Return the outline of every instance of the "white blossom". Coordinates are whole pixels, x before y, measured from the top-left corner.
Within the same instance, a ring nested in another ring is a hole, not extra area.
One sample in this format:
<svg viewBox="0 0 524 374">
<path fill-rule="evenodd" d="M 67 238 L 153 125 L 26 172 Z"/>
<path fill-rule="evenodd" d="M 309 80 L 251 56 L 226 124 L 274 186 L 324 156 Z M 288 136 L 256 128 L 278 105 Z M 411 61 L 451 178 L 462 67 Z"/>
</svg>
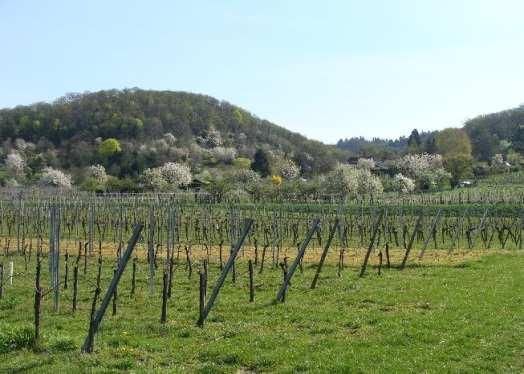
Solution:
<svg viewBox="0 0 524 374">
<path fill-rule="evenodd" d="M 210 128 L 204 136 L 198 136 L 197 138 L 197 142 L 209 148 L 213 148 L 218 147 L 222 145 L 222 138 L 221 133 L 217 130 L 213 128 Z"/>
<path fill-rule="evenodd" d="M 87 168 L 87 176 L 96 180 L 97 182 L 102 183 L 106 183 L 108 178 L 105 168 L 103 165 L 97 164 L 98 165 L 93 165 Z"/>
<path fill-rule="evenodd" d="M 432 171 L 443 168 L 442 156 L 438 154 L 427 154 L 410 154 L 406 155 L 397 161 L 397 167 L 406 175 L 411 178 L 417 179 L 429 171 Z"/>
<path fill-rule="evenodd" d="M 185 186 L 189 185 L 192 181 L 192 175 L 189 166 L 183 164 L 172 162 L 168 162 L 161 167 L 160 170 L 162 176 L 166 182 L 177 187 Z"/>
<path fill-rule="evenodd" d="M 412 179 L 405 176 L 400 173 L 395 175 L 394 179 L 394 183 L 395 189 L 396 190 L 403 193 L 409 193 L 415 190 L 415 183 Z"/>
<path fill-rule="evenodd" d="M 327 192 L 330 193 L 346 196 L 356 196 L 381 194 L 383 191 L 383 187 L 379 178 L 366 169 L 358 169 L 353 166 L 347 165 L 339 165 L 335 170 L 331 172 L 326 176 L 325 183 L 327 187 Z"/>
<path fill-rule="evenodd" d="M 377 195 L 383 193 L 383 187 L 382 183 L 378 177 L 372 174 L 369 169 L 357 169 L 358 190 L 358 194 L 362 196 L 367 195 Z"/>
<path fill-rule="evenodd" d="M 43 169 L 40 181 L 41 185 L 50 186 L 61 188 L 71 188 L 72 186 L 71 176 L 65 173 L 60 170 L 51 168 L 52 167 L 47 167 Z"/>
<path fill-rule="evenodd" d="M 296 179 L 300 174 L 300 169 L 293 160 L 285 160 L 280 164 L 279 169 L 280 174 L 284 179 L 289 180 Z"/>
<path fill-rule="evenodd" d="M 261 179 L 259 174 L 254 171 L 250 169 L 244 169 L 237 172 L 234 177 L 236 182 L 240 183 L 244 189 L 251 192 L 256 189 Z"/>
<path fill-rule="evenodd" d="M 326 176 L 325 183 L 326 189 L 328 193 L 347 196 L 348 195 L 356 195 L 358 192 L 358 183 L 356 169 L 351 167 L 347 165 L 339 165 L 331 172 Z"/>
<path fill-rule="evenodd" d="M 237 152 L 235 148 L 223 147 L 215 147 L 210 150 L 210 152 L 211 156 L 218 162 L 222 162 L 227 164 L 232 162 L 236 157 L 237 156 Z"/>
<path fill-rule="evenodd" d="M 164 190 L 167 186 L 167 182 L 163 177 L 160 168 L 147 168 L 140 177 L 146 189 L 159 190 Z"/>
<path fill-rule="evenodd" d="M 19 153 L 15 152 L 7 155 L 5 163 L 7 170 L 15 176 L 19 176 L 23 175 L 25 164 L 25 162 L 23 158 Z"/>
</svg>

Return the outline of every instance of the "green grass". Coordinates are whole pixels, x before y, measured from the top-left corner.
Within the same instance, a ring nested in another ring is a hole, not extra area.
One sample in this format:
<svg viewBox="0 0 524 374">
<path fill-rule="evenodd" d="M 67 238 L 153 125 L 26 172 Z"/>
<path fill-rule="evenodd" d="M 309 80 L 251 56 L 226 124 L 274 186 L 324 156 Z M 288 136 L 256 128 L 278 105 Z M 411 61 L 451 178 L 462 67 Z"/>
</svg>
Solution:
<svg viewBox="0 0 524 374">
<path fill-rule="evenodd" d="M 115 372 L 125 370 L 140 372 L 192 372 L 209 373 L 246 371 L 263 372 L 369 372 L 373 373 L 412 372 L 523 372 L 524 366 L 524 254 L 490 255 L 453 265 L 434 264 L 409 267 L 402 272 L 395 269 L 387 270 L 380 277 L 372 267 L 364 279 L 357 279 L 357 268 L 346 268 L 339 279 L 332 265 L 325 267 L 317 289 L 309 289 L 315 266 L 306 265 L 304 273 L 296 272 L 285 304 L 271 304 L 281 279 L 281 272 L 267 267 L 262 275 L 256 275 L 256 302 L 248 303 L 246 263 L 242 261 L 237 265 L 238 279 L 235 285 L 228 279 L 203 329 L 196 327 L 198 308 L 198 273 L 189 280 L 182 264 L 176 271 L 173 296 L 169 303 L 167 325 L 160 325 L 160 283 L 158 279 L 155 296 L 148 296 L 145 264 L 141 263 L 136 297 L 129 296 L 131 265 L 127 268 L 119 290 L 119 307 L 117 316 L 113 317 L 109 308 L 95 342 L 95 354 L 80 354 L 80 347 L 86 334 L 92 286 L 81 276 L 79 311 L 75 316 L 70 311 L 72 287 L 62 292 L 60 313 L 53 314 L 50 295 L 46 296 L 42 321 L 42 339 L 36 349 L 27 343 L 27 333 L 33 319 L 33 275 L 16 278 L 13 286 L 6 286 L 4 298 L 0 302 L 0 346 L 7 335 L 19 343 L 1 347 L 0 372 Z M 112 269 L 107 258 L 104 268 L 104 292 Z M 89 283 L 95 279 L 95 260 L 89 266 Z M 218 275 L 217 265 L 211 265 L 212 279 Z M 23 270 L 23 262 L 16 258 L 15 269 Z M 47 287 L 49 278 L 45 270 L 41 278 Z"/>
</svg>

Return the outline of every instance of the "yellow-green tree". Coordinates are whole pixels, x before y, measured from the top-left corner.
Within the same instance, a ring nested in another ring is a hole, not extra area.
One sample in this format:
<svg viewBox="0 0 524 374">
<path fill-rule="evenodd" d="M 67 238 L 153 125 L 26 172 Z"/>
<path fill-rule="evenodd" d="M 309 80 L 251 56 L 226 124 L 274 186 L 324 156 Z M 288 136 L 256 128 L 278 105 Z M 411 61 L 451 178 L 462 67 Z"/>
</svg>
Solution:
<svg viewBox="0 0 524 374">
<path fill-rule="evenodd" d="M 438 152 L 445 158 L 449 156 L 466 155 L 471 157 L 471 151 L 472 149 L 470 140 L 468 134 L 464 130 L 457 128 L 447 128 L 437 133 L 435 139 Z"/>
<path fill-rule="evenodd" d="M 121 152 L 121 148 L 120 144 L 118 140 L 114 138 L 109 138 L 104 140 L 104 141 L 100 143 L 98 150 L 99 155 L 105 158 L 107 158 Z"/>
<path fill-rule="evenodd" d="M 445 169 L 451 173 L 452 177 L 451 183 L 455 186 L 461 179 L 469 177 L 472 175 L 472 160 L 471 151 L 472 149 L 469 137 L 464 130 L 456 128 L 449 128 L 441 131 L 435 136 L 437 150 L 443 157 Z"/>
</svg>

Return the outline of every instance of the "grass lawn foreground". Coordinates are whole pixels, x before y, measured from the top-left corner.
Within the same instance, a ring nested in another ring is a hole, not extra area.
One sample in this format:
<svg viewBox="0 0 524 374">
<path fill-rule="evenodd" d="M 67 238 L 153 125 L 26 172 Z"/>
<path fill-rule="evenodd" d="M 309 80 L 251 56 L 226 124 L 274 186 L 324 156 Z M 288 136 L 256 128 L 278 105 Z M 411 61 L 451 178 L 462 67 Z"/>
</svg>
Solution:
<svg viewBox="0 0 524 374">
<path fill-rule="evenodd" d="M 297 270 L 284 304 L 272 304 L 283 274 L 267 267 L 262 274 L 255 273 L 256 294 L 254 303 L 248 303 L 247 263 L 241 260 L 237 265 L 237 282 L 233 285 L 229 276 L 203 329 L 196 326 L 198 311 L 198 273 L 194 271 L 190 280 L 182 263 L 175 271 L 173 294 L 168 306 L 168 322 L 164 325 L 159 323 L 161 307 L 160 267 L 154 296 L 148 294 L 147 265 L 140 261 L 136 296 L 130 297 L 130 265 L 126 270 L 119 287 L 117 316 L 112 316 L 110 306 L 96 338 L 94 354 L 80 354 L 80 347 L 86 334 L 96 268 L 96 259 L 89 264 L 87 277 L 81 276 L 79 283 L 79 309 L 74 316 L 71 311 L 72 286 L 61 292 L 60 313 L 53 313 L 51 295 L 46 296 L 43 303 L 42 338 L 38 347 L 31 347 L 33 312 L 33 273 L 15 279 L 13 286 L 5 285 L 4 296 L 0 301 L 0 372 L 114 372 L 123 370 L 138 372 L 359 372 L 385 373 L 400 372 L 524 372 L 524 255 L 517 251 L 512 253 L 490 254 L 453 264 L 436 263 L 410 266 L 403 271 L 383 269 L 381 276 L 372 265 L 364 278 L 359 279 L 357 266 L 347 267 L 339 278 L 333 264 L 324 267 L 317 289 L 309 290 L 316 266 L 305 263 L 303 274 Z M 104 258 L 103 294 L 109 282 L 113 264 Z M 216 264 L 211 264 L 209 287 L 213 285 L 219 271 Z M 43 285 L 49 287 L 48 263 L 43 260 Z M 23 261 L 16 257 L 15 268 L 23 269 Z"/>
</svg>

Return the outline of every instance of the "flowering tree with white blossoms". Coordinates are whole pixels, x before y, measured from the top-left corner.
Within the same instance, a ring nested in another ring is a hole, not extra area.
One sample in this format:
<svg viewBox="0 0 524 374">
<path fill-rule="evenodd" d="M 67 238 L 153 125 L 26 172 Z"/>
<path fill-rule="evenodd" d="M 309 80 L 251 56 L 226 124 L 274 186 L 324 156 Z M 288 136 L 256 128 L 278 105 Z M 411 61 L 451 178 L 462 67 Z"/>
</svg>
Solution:
<svg viewBox="0 0 524 374">
<path fill-rule="evenodd" d="M 245 169 L 238 171 L 235 176 L 235 179 L 240 183 L 252 186 L 260 182 L 260 175 L 254 171 L 250 169 Z"/>
<path fill-rule="evenodd" d="M 395 175 L 394 180 L 394 184 L 395 190 L 400 192 L 403 193 L 409 193 L 414 191 L 415 187 L 415 183 L 412 179 L 405 176 L 400 173 Z"/>
<path fill-rule="evenodd" d="M 5 163 L 7 169 L 9 173 L 15 177 L 19 177 L 23 176 L 24 172 L 25 162 L 22 156 L 17 152 L 14 152 L 7 155 Z"/>
<path fill-rule="evenodd" d="M 414 180 L 420 189 L 432 189 L 442 185 L 452 176 L 444 170 L 442 156 L 438 154 L 407 154 L 395 163 L 402 174 Z"/>
<path fill-rule="evenodd" d="M 45 186 L 50 186 L 60 188 L 71 188 L 72 186 L 71 176 L 65 173 L 60 170 L 49 167 L 47 167 L 42 170 L 42 174 L 40 178 L 40 183 Z"/>
<path fill-rule="evenodd" d="M 166 189 L 168 185 L 161 172 L 160 168 L 147 168 L 140 177 L 143 183 L 145 188 L 157 191 Z"/>
<path fill-rule="evenodd" d="M 297 178 L 300 174 L 300 169 L 299 167 L 294 161 L 290 160 L 284 160 L 279 166 L 279 170 L 280 174 L 284 179 L 288 180 L 292 180 Z"/>
<path fill-rule="evenodd" d="M 192 181 L 192 175 L 189 166 L 179 163 L 172 162 L 168 162 L 163 165 L 160 170 L 162 176 L 166 182 L 177 187 L 181 187 L 189 185 Z"/>
<path fill-rule="evenodd" d="M 356 169 L 352 168 L 347 165 L 338 165 L 334 170 L 327 174 L 325 181 L 326 192 L 331 194 L 347 196 L 356 194 L 358 190 L 358 182 L 356 176 Z"/>
<path fill-rule="evenodd" d="M 232 162 L 236 157 L 237 155 L 237 151 L 235 148 L 218 146 L 211 149 L 210 152 L 211 156 L 218 162 L 222 162 L 228 164 Z"/>
<path fill-rule="evenodd" d="M 95 165 L 93 165 L 87 168 L 87 176 L 96 180 L 97 182 L 102 183 L 106 183 L 108 179 L 108 177 L 104 166 L 99 164 Z"/>
<path fill-rule="evenodd" d="M 383 187 L 380 179 L 376 176 L 372 175 L 370 171 L 366 169 L 358 169 L 349 165 L 339 165 L 336 169 L 328 174 L 325 181 L 326 188 L 326 192 L 333 194 L 353 197 L 365 195 L 375 195 L 383 192 Z"/>
<path fill-rule="evenodd" d="M 397 167 L 406 175 L 411 178 L 417 179 L 429 171 L 432 171 L 443 168 L 443 163 L 442 156 L 438 154 L 407 154 L 397 161 Z"/>
<path fill-rule="evenodd" d="M 362 196 L 367 195 L 378 195 L 383 193 L 383 186 L 381 180 L 376 176 L 372 174 L 369 169 L 358 169 L 357 171 L 358 191 L 358 195 Z"/>
</svg>

